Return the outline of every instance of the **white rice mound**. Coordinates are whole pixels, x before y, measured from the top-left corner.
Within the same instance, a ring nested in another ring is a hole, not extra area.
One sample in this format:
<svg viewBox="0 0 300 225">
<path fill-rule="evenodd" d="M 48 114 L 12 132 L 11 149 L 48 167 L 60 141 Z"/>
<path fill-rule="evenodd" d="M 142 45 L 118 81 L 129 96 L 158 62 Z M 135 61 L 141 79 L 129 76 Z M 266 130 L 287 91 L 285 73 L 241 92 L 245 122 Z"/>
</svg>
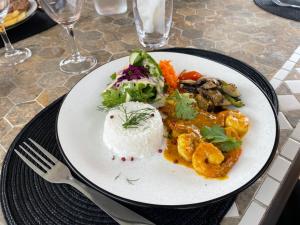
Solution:
<svg viewBox="0 0 300 225">
<path fill-rule="evenodd" d="M 103 140 L 106 145 L 112 152 L 116 156 L 129 158 L 127 157 L 141 158 L 148 157 L 159 150 L 162 146 L 163 142 L 163 124 L 161 116 L 158 110 L 154 107 L 148 104 L 143 103 L 139 102 L 128 102 L 123 104 L 127 112 L 141 109 L 150 108 L 154 110 L 153 113 L 155 115 L 142 122 L 138 128 L 123 128 L 124 113 L 117 108 L 109 111 L 105 118 L 103 136 Z"/>
</svg>

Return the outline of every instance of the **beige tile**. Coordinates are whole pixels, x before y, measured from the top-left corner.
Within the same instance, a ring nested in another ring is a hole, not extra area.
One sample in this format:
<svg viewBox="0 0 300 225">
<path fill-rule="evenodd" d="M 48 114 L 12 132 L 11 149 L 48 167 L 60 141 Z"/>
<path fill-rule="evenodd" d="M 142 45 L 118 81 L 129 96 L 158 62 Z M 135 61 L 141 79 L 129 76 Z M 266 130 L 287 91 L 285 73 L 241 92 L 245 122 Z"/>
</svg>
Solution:
<svg viewBox="0 0 300 225">
<path fill-rule="evenodd" d="M 13 83 L 19 88 L 22 88 L 27 89 L 36 83 L 37 81 L 42 75 L 41 73 L 34 72 L 31 70 L 21 70 L 13 74 L 11 78 Z"/>
<path fill-rule="evenodd" d="M 30 85 L 32 86 L 27 86 L 26 88 L 22 87 L 18 87 L 13 90 L 8 96 L 8 97 L 12 102 L 16 104 L 32 101 L 41 93 L 42 90 L 43 89 L 38 86 L 34 84 Z"/>
<path fill-rule="evenodd" d="M 300 110 L 293 110 L 295 111 L 291 111 L 285 112 L 285 116 L 288 120 L 290 124 L 294 127 L 296 127 L 297 124 L 300 118 Z M 300 103 L 300 98 L 298 100 Z M 297 99 L 297 96 L 296 97 Z"/>
<path fill-rule="evenodd" d="M 259 225 L 261 220 L 262 219 L 264 214 L 266 210 L 266 208 L 260 205 L 256 202 L 253 201 L 250 205 L 242 219 L 239 224 L 240 225 Z"/>
<path fill-rule="evenodd" d="M 5 136 L 0 139 L 0 144 L 7 150 L 9 149 L 10 145 L 20 131 L 21 131 L 22 127 L 23 126 L 17 126 L 19 127 L 15 127 L 8 132 Z"/>
<path fill-rule="evenodd" d="M 48 47 L 41 49 L 38 54 L 41 57 L 47 59 L 60 57 L 64 54 L 65 50 L 63 48 L 59 47 Z"/>
<path fill-rule="evenodd" d="M 221 225 L 238 225 L 238 224 L 240 220 L 239 218 L 225 218 L 227 217 L 223 218 L 223 219 L 220 224 Z"/>
<path fill-rule="evenodd" d="M 300 80 L 300 68 L 294 68 L 288 75 L 286 78 L 286 80 Z"/>
<path fill-rule="evenodd" d="M 299 101 L 294 97 L 296 96 L 290 95 L 278 95 L 279 106 L 281 111 L 285 112 L 289 111 L 300 110 L 300 105 Z"/>
<path fill-rule="evenodd" d="M 5 80 L 0 78 L 0 98 L 3 97 L 5 97 L 11 93 L 14 89 L 16 87 L 15 84 L 13 84 L 10 80 L 6 80 L 5 78 Z"/>
<path fill-rule="evenodd" d="M 262 177 L 259 179 L 252 185 L 244 191 L 239 194 L 236 200 L 237 206 L 239 210 L 239 212 L 242 216 L 244 214 L 246 210 L 249 205 L 251 199 L 253 198 L 255 193 L 262 182 L 263 182 L 264 178 L 265 177 Z"/>
<path fill-rule="evenodd" d="M 42 78 L 38 80 L 38 84 L 44 88 L 53 88 L 59 86 L 63 86 L 63 85 L 66 80 L 66 76 L 60 73 L 56 72 L 54 73 L 48 73 L 44 74 Z"/>
<path fill-rule="evenodd" d="M 8 123 L 6 119 L 2 118 L 0 120 L 0 138 L 6 135 L 12 128 L 10 124 Z"/>
<path fill-rule="evenodd" d="M 73 76 L 68 79 L 64 85 L 66 88 L 70 89 L 80 80 L 85 76 L 83 75 L 75 75 L 77 76 Z"/>
<path fill-rule="evenodd" d="M 4 98 L 0 98 L 0 118 L 5 116 L 8 112 L 13 106 L 13 103 L 6 97 L 2 97 Z"/>
<path fill-rule="evenodd" d="M 294 159 L 300 149 L 300 144 L 299 142 L 294 140 L 290 138 L 289 138 L 284 145 L 281 150 L 281 154 L 287 158 L 291 160 L 295 160 Z"/>
<path fill-rule="evenodd" d="M 69 91 L 69 89 L 65 87 L 55 87 L 57 88 L 45 90 L 39 95 L 37 99 L 36 99 L 38 103 L 39 103 L 44 107 L 48 106 L 51 103 L 58 98 L 65 94 Z"/>
<path fill-rule="evenodd" d="M 34 102 L 27 102 L 29 103 L 24 103 L 14 106 L 7 116 L 6 117 L 9 122 L 14 125 L 22 125 L 26 123 L 36 115 L 42 108 L 38 103 Z"/>
</svg>

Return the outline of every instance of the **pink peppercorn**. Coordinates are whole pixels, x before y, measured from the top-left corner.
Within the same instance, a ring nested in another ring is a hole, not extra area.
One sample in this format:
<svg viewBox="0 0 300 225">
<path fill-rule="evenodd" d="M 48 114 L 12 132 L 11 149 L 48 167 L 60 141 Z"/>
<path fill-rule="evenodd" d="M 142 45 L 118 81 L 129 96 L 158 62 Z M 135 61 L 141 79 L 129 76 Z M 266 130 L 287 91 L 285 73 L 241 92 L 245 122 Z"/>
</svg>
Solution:
<svg viewBox="0 0 300 225">
<path fill-rule="evenodd" d="M 122 161 L 126 161 L 126 158 L 124 157 L 121 158 Z"/>
<path fill-rule="evenodd" d="M 134 157 L 130 157 L 132 158 L 129 160 L 134 161 Z"/>
<path fill-rule="evenodd" d="M 159 149 L 158 152 L 161 153 L 162 153 L 162 149 Z"/>
</svg>

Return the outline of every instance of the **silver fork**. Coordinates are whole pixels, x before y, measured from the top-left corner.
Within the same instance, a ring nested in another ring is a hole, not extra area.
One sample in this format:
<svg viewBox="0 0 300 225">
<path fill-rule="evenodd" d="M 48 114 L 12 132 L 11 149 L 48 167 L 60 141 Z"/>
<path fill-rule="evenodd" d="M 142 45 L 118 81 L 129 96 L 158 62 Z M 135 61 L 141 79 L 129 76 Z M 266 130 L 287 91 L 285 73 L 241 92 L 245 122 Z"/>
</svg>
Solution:
<svg viewBox="0 0 300 225">
<path fill-rule="evenodd" d="M 63 183 L 71 185 L 83 194 L 93 202 L 101 209 L 109 215 L 113 219 L 121 225 L 155 225 L 155 224 L 138 214 L 113 200 L 89 187 L 77 180 L 72 176 L 68 167 L 56 158 L 45 149 L 29 137 L 30 142 L 45 155 L 50 159 L 50 161 L 44 157 L 40 154 L 32 146 L 25 142 L 23 142 L 23 146 L 19 144 L 19 148 L 25 152 L 27 156 L 32 159 L 30 160 L 26 158 L 24 153 L 15 149 L 14 150 L 23 161 L 35 172 L 43 178 L 49 182 L 54 183 Z M 31 160 L 39 165 L 43 169 L 41 169 L 32 163 Z"/>
</svg>

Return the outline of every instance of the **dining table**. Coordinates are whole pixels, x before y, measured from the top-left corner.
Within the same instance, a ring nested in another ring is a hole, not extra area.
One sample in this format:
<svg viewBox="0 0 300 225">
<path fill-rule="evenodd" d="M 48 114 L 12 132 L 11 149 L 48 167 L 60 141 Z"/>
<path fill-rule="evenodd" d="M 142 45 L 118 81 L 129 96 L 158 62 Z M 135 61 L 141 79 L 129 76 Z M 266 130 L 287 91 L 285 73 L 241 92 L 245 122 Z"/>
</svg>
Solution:
<svg viewBox="0 0 300 225">
<path fill-rule="evenodd" d="M 278 147 L 272 162 L 266 172 L 248 188 L 239 193 L 233 205 L 222 221 L 220 225 L 270 225 L 276 223 L 295 184 L 299 178 L 300 166 L 300 23 L 273 15 L 261 9 L 251 0 L 174 0 L 173 21 L 167 48 L 178 47 L 208 50 L 230 56 L 248 64 L 265 76 L 276 92 L 279 103 L 278 119 L 280 127 L 280 137 Z M 59 70 L 59 61 L 69 54 L 67 35 L 61 26 L 57 25 L 43 32 L 14 43 L 14 47 L 28 47 L 32 52 L 32 57 L 23 63 L 12 67 L 1 67 L 0 74 L 0 167 L 12 142 L 25 125 L 37 114 L 55 100 L 65 94 L 81 79 L 87 75 L 72 75 L 64 73 Z M 125 14 L 106 16 L 97 15 L 92 1 L 85 1 L 81 17 L 75 28 L 76 37 L 81 53 L 95 56 L 98 60 L 97 67 L 118 58 L 128 55 L 132 49 L 141 48 L 134 24 L 131 1 L 128 1 L 128 9 Z M 0 225 L 6 225 L 5 219 L 0 209 Z"/>
</svg>

